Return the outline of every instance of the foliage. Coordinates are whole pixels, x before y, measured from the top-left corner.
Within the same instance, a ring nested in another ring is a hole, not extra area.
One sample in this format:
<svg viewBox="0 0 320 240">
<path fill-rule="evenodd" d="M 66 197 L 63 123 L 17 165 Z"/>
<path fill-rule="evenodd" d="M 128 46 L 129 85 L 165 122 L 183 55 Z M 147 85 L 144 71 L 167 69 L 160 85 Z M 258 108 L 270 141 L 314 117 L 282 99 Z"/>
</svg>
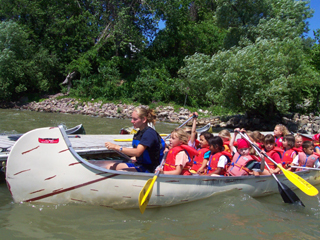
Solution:
<svg viewBox="0 0 320 240">
<path fill-rule="evenodd" d="M 284 0 L 235 1 L 219 0 L 217 4 L 217 23 L 228 30 L 225 40 L 229 41 L 226 45 L 231 49 L 221 51 L 211 57 L 207 55 L 198 54 L 185 58 L 186 66 L 180 70 L 180 74 L 185 80 L 186 85 L 195 86 L 190 92 L 197 93 L 202 89 L 206 89 L 199 99 L 204 102 L 206 98 L 214 104 L 218 104 L 237 111 L 258 112 L 271 114 L 275 111 L 284 112 L 294 109 L 297 104 L 303 102 L 304 97 L 302 89 L 308 89 L 316 84 L 317 76 L 308 63 L 303 43 L 300 37 L 306 27 L 304 20 L 311 15 L 305 3 L 300 1 Z M 234 44 L 230 41 L 230 36 L 236 40 Z"/>
<path fill-rule="evenodd" d="M 100 64 L 99 69 L 99 74 L 91 74 L 93 75 L 88 74 L 88 68 L 81 69 L 84 76 L 87 76 L 75 81 L 77 88 L 72 89 L 70 94 L 79 97 L 86 97 L 90 98 L 99 99 L 113 100 L 118 98 L 121 94 L 124 87 L 123 87 L 120 76 L 119 72 L 115 66 L 113 65 L 112 61 L 107 61 Z"/>
<path fill-rule="evenodd" d="M 16 94 L 19 94 L 27 92 L 33 92 L 46 91 L 51 87 L 49 79 L 52 67 L 56 61 L 55 56 L 49 55 L 48 50 L 40 46 L 38 46 L 32 43 L 29 39 L 29 32 L 24 29 L 16 23 L 12 21 L 0 22 L 0 90 L 2 93 L 0 99 L 4 100 L 16 100 Z"/>
<path fill-rule="evenodd" d="M 163 68 L 147 69 L 142 70 L 139 76 L 133 85 L 133 98 L 137 101 L 141 102 L 143 104 L 148 104 L 152 102 L 157 102 L 159 101 L 168 102 L 173 99 L 178 95 L 175 91 L 174 84 L 174 79 L 170 79 L 170 75 L 163 65 Z"/>
<path fill-rule="evenodd" d="M 194 108 L 209 107 L 216 112 L 231 113 L 237 111 L 272 113 L 276 111 L 284 112 L 300 108 L 307 98 L 311 103 L 309 109 L 319 107 L 319 44 L 309 39 L 303 39 L 308 27 L 307 20 L 313 13 L 307 1 L 295 0 L 164 0 L 111 0 L 107 1 L 95 0 L 72 1 L 64 0 L 55 1 L 45 0 L 2 0 L 0 7 L 0 88 L 3 92 L 1 99 L 16 99 L 22 96 L 47 91 L 69 91 L 61 85 L 68 74 L 73 76 L 70 94 L 83 99 L 98 99 L 104 101 L 136 101 L 146 104 L 173 102 L 181 107 L 187 105 Z M 165 29 L 158 30 L 158 20 L 164 21 L 166 25 Z M 315 36 L 319 40 L 319 30 Z"/>
<path fill-rule="evenodd" d="M 310 107 L 305 110 L 307 111 L 311 111 L 316 112 L 316 111 L 320 112 L 320 105 L 319 107 L 320 101 L 320 92 L 319 88 L 320 80 L 320 29 L 316 29 L 318 30 L 314 32 L 316 44 L 314 44 L 309 53 L 310 55 L 310 61 L 311 65 L 314 70 L 315 73 L 314 80 L 308 83 L 310 84 L 304 88 L 303 91 L 306 95 L 306 99 L 310 99 L 308 100 L 311 101 Z"/>
</svg>

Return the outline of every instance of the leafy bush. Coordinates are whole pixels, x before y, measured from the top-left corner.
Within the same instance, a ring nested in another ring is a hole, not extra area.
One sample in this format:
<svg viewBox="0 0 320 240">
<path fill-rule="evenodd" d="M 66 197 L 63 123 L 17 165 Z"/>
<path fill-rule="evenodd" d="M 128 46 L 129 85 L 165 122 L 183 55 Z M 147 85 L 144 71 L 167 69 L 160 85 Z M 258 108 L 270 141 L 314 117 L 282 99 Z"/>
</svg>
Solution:
<svg viewBox="0 0 320 240">
<path fill-rule="evenodd" d="M 81 77 L 79 80 L 75 80 L 74 82 L 75 88 L 71 89 L 70 94 L 79 97 L 87 97 L 89 98 L 111 100 L 118 99 L 121 97 L 124 86 L 123 81 L 121 81 L 120 73 L 117 69 L 112 63 L 111 61 L 106 61 L 101 63 L 98 69 L 99 73 L 97 74 L 90 74 L 90 71 L 87 66 L 81 69 L 80 68 L 76 69 L 81 72 Z M 79 64 L 78 67 L 83 65 Z"/>
<path fill-rule="evenodd" d="M 51 56 L 48 51 L 41 46 L 35 46 L 31 40 L 29 40 L 30 35 L 27 30 L 12 21 L 0 22 L 0 90 L 1 92 L 0 99 L 11 100 L 15 100 L 19 97 L 28 93 L 40 92 L 49 90 L 54 84 L 50 78 L 51 67 L 53 66 L 56 61 L 55 56 Z"/>
<path fill-rule="evenodd" d="M 160 101 L 164 102 L 168 102 L 173 99 L 174 99 L 177 94 L 175 87 L 175 83 L 174 79 L 170 78 L 168 71 L 163 67 L 159 68 L 150 69 L 150 68 L 142 70 L 140 74 L 136 80 L 133 84 L 133 98 L 143 104 L 148 104 L 153 101 L 159 102 Z"/>
<path fill-rule="evenodd" d="M 186 67 L 179 72 L 185 77 L 187 84 L 198 87 L 196 91 L 203 92 L 202 96 L 205 96 L 214 103 L 238 111 L 250 111 L 255 110 L 265 114 L 270 109 L 285 113 L 297 104 L 303 101 L 304 97 L 301 91 L 305 86 L 310 86 L 310 82 L 315 83 L 315 77 L 314 72 L 307 63 L 300 38 L 288 39 L 281 41 L 276 39 L 268 40 L 258 39 L 255 44 L 250 44 L 244 48 L 238 47 L 234 47 L 227 51 L 221 52 L 210 58 L 209 56 L 198 54 L 186 59 Z"/>
</svg>

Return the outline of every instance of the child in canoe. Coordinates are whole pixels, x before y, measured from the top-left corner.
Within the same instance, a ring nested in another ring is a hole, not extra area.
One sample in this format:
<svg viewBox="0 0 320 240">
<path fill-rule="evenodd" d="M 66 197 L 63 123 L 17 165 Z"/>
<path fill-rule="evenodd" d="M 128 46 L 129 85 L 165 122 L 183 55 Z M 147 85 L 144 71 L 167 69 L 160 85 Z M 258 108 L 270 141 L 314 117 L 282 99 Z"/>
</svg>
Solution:
<svg viewBox="0 0 320 240">
<path fill-rule="evenodd" d="M 281 164 L 282 155 L 284 151 L 281 148 L 277 147 L 276 148 L 274 136 L 271 134 L 267 134 L 265 137 L 265 144 L 264 142 L 265 150 L 266 154 L 273 160 L 278 164 Z M 277 165 L 275 164 L 267 158 L 266 157 L 265 162 L 270 168 L 271 169 L 275 170 L 277 167 Z M 265 166 L 265 169 L 268 170 L 267 166 Z"/>
<path fill-rule="evenodd" d="M 252 155 L 250 155 L 250 143 L 243 139 L 238 139 L 237 142 L 237 151 L 233 156 L 232 161 L 230 165 L 227 169 L 226 176 L 239 176 L 252 175 L 252 174 L 256 176 L 260 175 L 261 172 L 264 171 L 264 166 L 262 166 L 259 160 L 256 156 Z M 240 129 L 238 127 L 235 131 L 233 136 L 230 142 L 230 147 L 233 148 L 233 144 Z M 265 162 L 264 161 L 264 158 L 263 155 L 261 161 Z"/>
<path fill-rule="evenodd" d="M 210 175 L 224 175 L 226 172 L 226 168 L 227 164 L 231 162 L 232 154 L 224 150 L 223 140 L 218 136 L 214 136 L 216 137 L 213 137 L 208 140 L 210 152 L 205 153 L 203 162 L 197 173 L 199 174 Z"/>
<path fill-rule="evenodd" d="M 295 137 L 295 149 L 297 149 L 301 151 L 303 150 L 302 146 L 303 142 L 303 139 L 301 135 L 300 134 L 296 134 Z"/>
<path fill-rule="evenodd" d="M 209 145 L 209 140 L 214 137 L 213 136 L 211 133 L 207 132 L 202 132 L 200 135 L 200 144 L 199 142 L 200 147 L 197 151 L 198 154 L 197 155 L 193 160 L 193 164 L 189 172 L 193 174 L 198 173 L 199 167 L 200 169 L 203 164 L 204 159 L 204 155 L 208 152 L 210 152 Z"/>
<path fill-rule="evenodd" d="M 196 150 L 188 145 L 189 135 L 184 130 L 180 129 L 175 129 L 171 134 L 169 150 L 167 155 L 163 169 L 158 170 L 161 174 L 178 175 L 190 175 L 189 170 L 192 165 L 192 158 L 198 154 Z"/>
<path fill-rule="evenodd" d="M 294 158 L 296 157 L 297 153 L 294 149 L 295 143 L 295 139 L 293 135 L 292 134 L 288 134 L 283 137 L 282 145 L 283 143 L 284 152 L 282 156 L 281 162 L 283 167 L 290 170 L 290 166 Z M 271 169 L 271 172 L 275 174 L 280 173 L 281 169 L 277 167 L 275 170 Z"/>
<path fill-rule="evenodd" d="M 289 135 L 290 134 L 289 130 L 285 126 L 281 124 L 277 124 L 274 129 L 274 135 L 276 146 L 282 148 L 282 149 L 284 148 L 282 143 L 283 139 L 283 138 L 285 135 Z"/>
<path fill-rule="evenodd" d="M 229 147 L 230 143 L 231 136 L 230 131 L 229 131 L 225 129 L 223 130 L 221 130 L 218 134 L 219 138 L 220 136 L 223 141 L 224 151 L 228 151 L 227 152 L 231 153 L 230 146 Z"/>
<path fill-rule="evenodd" d="M 265 137 L 261 132 L 257 131 L 252 131 L 254 132 L 247 132 L 247 134 L 252 141 L 261 149 L 263 149 L 264 145 L 264 141 Z"/>
<path fill-rule="evenodd" d="M 306 141 L 302 143 L 303 152 L 299 152 L 295 158 L 293 159 L 292 164 L 294 166 L 311 167 L 311 168 L 315 167 L 316 168 L 320 167 L 319 158 L 319 154 L 314 153 L 314 146 L 312 142 L 310 141 Z M 295 170 L 297 171 L 299 171 L 303 170 L 303 168 L 299 168 Z M 293 172 L 295 169 L 293 167 Z"/>
<path fill-rule="evenodd" d="M 319 141 L 320 134 L 315 134 L 312 138 L 312 139 L 314 146 L 314 152 L 318 153 L 319 154 L 320 154 L 320 150 Z"/>
</svg>

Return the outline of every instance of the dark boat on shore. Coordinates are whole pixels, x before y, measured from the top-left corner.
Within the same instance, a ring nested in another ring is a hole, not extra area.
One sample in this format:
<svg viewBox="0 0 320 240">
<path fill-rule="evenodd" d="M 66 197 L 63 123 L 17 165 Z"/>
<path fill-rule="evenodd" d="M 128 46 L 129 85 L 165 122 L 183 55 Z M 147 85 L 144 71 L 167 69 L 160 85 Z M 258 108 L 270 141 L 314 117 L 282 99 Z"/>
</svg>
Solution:
<svg viewBox="0 0 320 240">
<path fill-rule="evenodd" d="M 70 128 L 65 130 L 67 134 L 67 135 L 82 134 L 86 134 L 85 130 L 82 124 L 80 124 L 72 128 Z M 8 137 L 11 141 L 15 141 L 19 139 L 23 134 L 11 134 L 13 135 L 9 135 Z"/>
</svg>

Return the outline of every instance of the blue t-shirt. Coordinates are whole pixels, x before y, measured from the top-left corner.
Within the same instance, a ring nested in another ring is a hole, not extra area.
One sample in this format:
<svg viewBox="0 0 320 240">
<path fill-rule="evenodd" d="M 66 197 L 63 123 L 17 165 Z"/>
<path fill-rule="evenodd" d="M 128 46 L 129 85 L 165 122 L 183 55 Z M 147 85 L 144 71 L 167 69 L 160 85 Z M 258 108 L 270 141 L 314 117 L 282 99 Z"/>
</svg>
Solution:
<svg viewBox="0 0 320 240">
<path fill-rule="evenodd" d="M 212 151 L 207 151 L 204 155 L 204 159 L 209 159 L 211 152 Z"/>
<path fill-rule="evenodd" d="M 148 129 L 143 129 L 142 131 L 138 131 L 138 133 L 134 135 L 133 141 L 132 143 L 134 148 L 135 148 L 140 144 L 147 147 L 146 149 L 141 156 L 137 157 L 137 162 L 144 165 L 150 165 L 152 169 L 159 165 L 160 161 L 160 141 L 159 136 L 155 130 L 149 127 L 146 128 Z M 148 167 L 150 166 L 145 166 Z"/>
</svg>

